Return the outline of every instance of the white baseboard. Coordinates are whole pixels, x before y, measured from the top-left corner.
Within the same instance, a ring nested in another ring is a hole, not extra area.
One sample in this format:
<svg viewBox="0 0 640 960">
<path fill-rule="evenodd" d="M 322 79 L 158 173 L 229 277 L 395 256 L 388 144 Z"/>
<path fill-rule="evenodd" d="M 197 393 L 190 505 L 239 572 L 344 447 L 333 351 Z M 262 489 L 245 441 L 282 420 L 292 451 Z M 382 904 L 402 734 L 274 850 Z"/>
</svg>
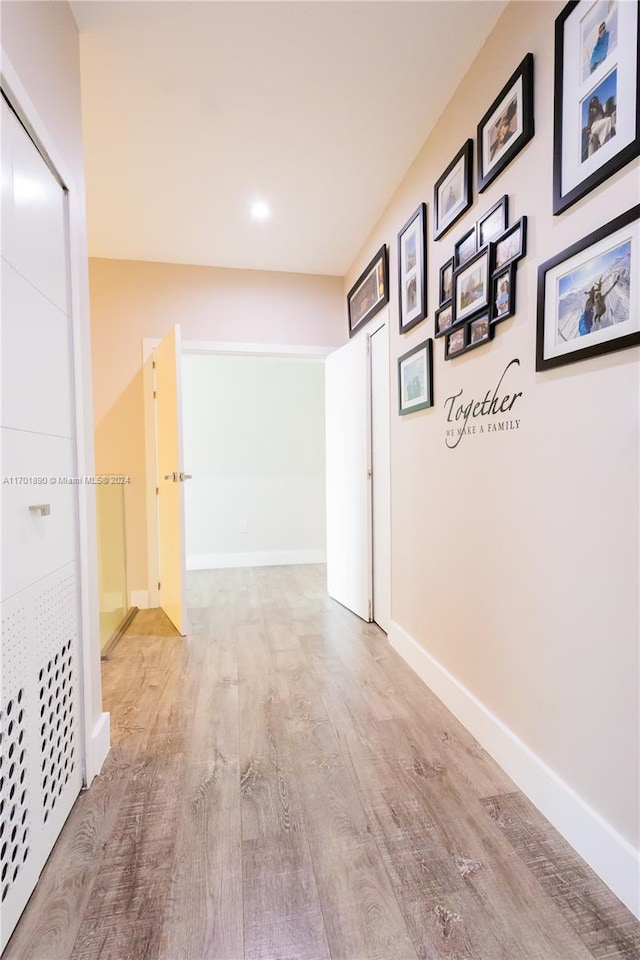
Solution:
<svg viewBox="0 0 640 960">
<path fill-rule="evenodd" d="M 91 737 L 92 749 L 93 769 L 89 771 L 90 779 L 99 774 L 105 761 L 110 749 L 110 713 L 103 712 L 93 728 Z"/>
<path fill-rule="evenodd" d="M 136 607 L 139 609 L 149 609 L 150 604 L 149 601 L 149 591 L 145 590 L 141 591 L 130 591 L 130 607 Z"/>
<path fill-rule="evenodd" d="M 186 563 L 187 570 L 201 570 L 263 566 L 326 563 L 326 550 L 292 550 L 290 551 L 268 551 L 248 553 L 194 554 L 187 556 Z"/>
<path fill-rule="evenodd" d="M 392 621 L 389 636 L 390 644 L 480 743 L 551 823 L 636 917 L 640 918 L 640 853 L 613 828 L 499 719 L 449 672 L 397 624 Z"/>
</svg>

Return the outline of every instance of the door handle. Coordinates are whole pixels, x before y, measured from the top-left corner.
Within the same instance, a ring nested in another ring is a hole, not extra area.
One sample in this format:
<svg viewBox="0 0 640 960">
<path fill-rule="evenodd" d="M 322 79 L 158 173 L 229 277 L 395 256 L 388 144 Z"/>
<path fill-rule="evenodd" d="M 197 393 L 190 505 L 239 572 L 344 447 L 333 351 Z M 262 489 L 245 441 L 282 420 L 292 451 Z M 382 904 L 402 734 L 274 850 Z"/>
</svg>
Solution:
<svg viewBox="0 0 640 960">
<path fill-rule="evenodd" d="M 50 504 L 37 504 L 35 505 L 30 505 L 29 510 L 34 514 L 38 514 L 41 516 L 49 516 L 51 511 Z"/>
<path fill-rule="evenodd" d="M 169 480 L 176 483 L 185 481 L 192 478 L 192 475 L 187 474 L 183 472 L 174 471 L 173 473 L 164 476 L 164 480 Z"/>
</svg>

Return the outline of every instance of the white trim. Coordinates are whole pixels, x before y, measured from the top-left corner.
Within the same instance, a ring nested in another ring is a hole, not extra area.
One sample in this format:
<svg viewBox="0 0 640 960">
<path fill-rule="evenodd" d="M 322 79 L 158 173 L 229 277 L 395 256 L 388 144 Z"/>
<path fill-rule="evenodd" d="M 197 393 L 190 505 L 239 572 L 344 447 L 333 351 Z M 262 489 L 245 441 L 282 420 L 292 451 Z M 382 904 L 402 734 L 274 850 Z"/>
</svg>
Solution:
<svg viewBox="0 0 640 960">
<path fill-rule="evenodd" d="M 156 346 L 160 343 L 160 339 L 144 338 L 142 342 L 142 354 L 144 413 L 145 471 L 147 528 L 147 568 L 148 574 L 147 605 L 143 609 L 159 607 L 159 591 L 157 586 L 159 578 L 159 557 L 156 491 L 157 481 L 156 448 L 156 427 L 155 418 L 153 357 Z"/>
<path fill-rule="evenodd" d="M 635 916 L 640 918 L 640 853 L 593 809 L 512 731 L 419 644 L 392 620 L 389 640 L 391 645 L 499 764 L 551 823 Z"/>
<path fill-rule="evenodd" d="M 103 765 L 110 751 L 110 713 L 103 712 L 93 728 L 92 735 L 92 750 L 93 764 L 96 775 L 100 773 Z"/>
<path fill-rule="evenodd" d="M 315 346 L 239 343 L 230 343 L 210 341 L 195 341 L 183 340 L 183 353 L 214 353 L 246 355 L 270 355 L 282 357 L 291 357 L 299 359 L 314 359 L 323 358 L 337 348 L 333 346 Z"/>
<path fill-rule="evenodd" d="M 143 590 L 139 591 L 130 591 L 130 607 L 136 607 L 139 609 L 149 609 L 150 607 L 149 591 Z"/>
<path fill-rule="evenodd" d="M 186 570 L 201 570 L 248 567 L 311 564 L 326 563 L 326 550 L 318 550 L 304 550 L 270 551 L 239 553 L 199 554 L 188 555 L 186 559 Z"/>
<path fill-rule="evenodd" d="M 83 338 L 83 320 L 88 331 L 88 316 L 84 316 L 80 264 L 86 257 L 86 251 L 81 246 L 76 225 L 83 217 L 82 198 L 53 138 L 28 94 L 3 47 L 0 51 L 1 61 L 1 84 L 11 103 L 46 159 L 67 190 L 70 308 L 73 352 L 74 400 L 74 430 L 77 476 L 90 475 L 94 472 L 90 339 Z M 92 718 L 94 714 L 94 689 L 101 690 L 95 491 L 94 485 L 86 484 L 78 488 L 78 562 L 80 586 L 80 669 L 82 677 L 83 779 L 87 787 L 97 772 L 95 765 L 92 736 Z M 88 290 L 85 299 L 88 310 Z"/>
</svg>

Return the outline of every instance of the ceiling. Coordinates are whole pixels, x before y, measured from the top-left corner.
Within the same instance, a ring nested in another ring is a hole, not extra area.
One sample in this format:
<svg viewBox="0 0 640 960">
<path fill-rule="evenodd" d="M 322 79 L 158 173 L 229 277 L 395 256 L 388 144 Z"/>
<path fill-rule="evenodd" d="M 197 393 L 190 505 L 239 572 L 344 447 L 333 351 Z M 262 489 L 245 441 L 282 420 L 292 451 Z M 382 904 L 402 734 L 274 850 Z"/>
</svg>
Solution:
<svg viewBox="0 0 640 960">
<path fill-rule="evenodd" d="M 254 0 L 153 2 L 82 0 L 70 4 L 81 33 L 82 90 L 90 256 L 338 275 L 344 275 L 506 5 L 506 0 L 391 0 L 315 0 Z M 253 221 L 248 208 L 256 198 L 268 203 L 273 215 L 264 222 Z M 425 185 L 426 201 L 432 185 Z"/>
</svg>

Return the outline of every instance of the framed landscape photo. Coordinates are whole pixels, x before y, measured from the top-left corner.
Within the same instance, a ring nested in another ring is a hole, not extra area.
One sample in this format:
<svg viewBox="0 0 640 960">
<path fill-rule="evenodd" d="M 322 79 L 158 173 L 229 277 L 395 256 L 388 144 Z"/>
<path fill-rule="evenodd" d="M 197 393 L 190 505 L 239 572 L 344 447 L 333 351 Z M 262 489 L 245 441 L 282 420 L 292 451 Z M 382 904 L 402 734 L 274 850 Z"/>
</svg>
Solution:
<svg viewBox="0 0 640 960">
<path fill-rule="evenodd" d="M 494 272 L 508 264 L 516 262 L 526 255 L 526 239 L 527 217 L 523 216 L 503 233 L 496 241 L 492 242 L 492 268 Z"/>
<path fill-rule="evenodd" d="M 463 326 L 447 335 L 445 342 L 445 360 L 448 360 L 464 352 L 467 345 L 466 339 L 468 330 L 467 325 Z"/>
<path fill-rule="evenodd" d="M 485 249 L 477 254 L 459 270 L 454 273 L 453 301 L 454 307 L 454 325 L 468 318 L 487 307 L 489 303 L 489 250 Z"/>
<path fill-rule="evenodd" d="M 514 316 L 516 307 L 516 265 L 512 263 L 499 271 L 493 274 L 491 282 L 491 308 L 490 317 L 492 325 Z"/>
<path fill-rule="evenodd" d="M 451 258 L 439 269 L 439 304 L 442 305 L 451 300 L 453 283 L 453 258 Z"/>
<path fill-rule="evenodd" d="M 442 306 L 436 310 L 435 317 L 435 336 L 438 337 L 445 335 L 445 334 L 453 324 L 453 305 L 451 299 L 447 304 Z"/>
<path fill-rule="evenodd" d="M 353 337 L 389 300 L 389 275 L 387 247 L 385 243 L 379 250 L 359 277 L 349 292 L 347 298 L 349 330 L 349 336 Z"/>
<path fill-rule="evenodd" d="M 433 406 L 433 373 L 432 340 L 428 339 L 403 355 L 398 360 L 399 408 L 399 414 L 403 415 Z"/>
<path fill-rule="evenodd" d="M 553 211 L 557 216 L 640 154 L 639 64 L 640 52 L 638 0 L 572 0 L 562 10 L 555 23 L 554 131 Z"/>
<path fill-rule="evenodd" d="M 495 240 L 506 231 L 508 224 L 508 196 L 504 195 L 496 204 L 481 217 L 477 221 L 476 225 L 477 233 L 477 249 L 479 250 L 488 245 L 491 241 Z"/>
<path fill-rule="evenodd" d="M 422 202 L 404 225 L 398 235 L 399 324 L 401 334 L 408 331 L 427 316 L 426 254 L 426 204 Z"/>
<path fill-rule="evenodd" d="M 434 219 L 433 236 L 434 240 L 440 239 L 461 216 L 471 207 L 473 198 L 472 189 L 473 140 L 469 139 L 456 155 L 436 183 L 434 189 Z"/>
<path fill-rule="evenodd" d="M 536 369 L 541 371 L 640 344 L 640 206 L 639 204 L 541 265 L 538 271 L 537 336 Z"/>
<path fill-rule="evenodd" d="M 507 166 L 534 135 L 533 96 L 533 54 L 528 53 L 516 69 L 487 111 L 478 125 L 477 136 L 478 193 L 483 192 L 489 185 Z"/>
<path fill-rule="evenodd" d="M 474 226 L 455 243 L 454 248 L 454 267 L 458 268 L 470 259 L 477 252 L 476 243 L 476 226 Z"/>
</svg>

